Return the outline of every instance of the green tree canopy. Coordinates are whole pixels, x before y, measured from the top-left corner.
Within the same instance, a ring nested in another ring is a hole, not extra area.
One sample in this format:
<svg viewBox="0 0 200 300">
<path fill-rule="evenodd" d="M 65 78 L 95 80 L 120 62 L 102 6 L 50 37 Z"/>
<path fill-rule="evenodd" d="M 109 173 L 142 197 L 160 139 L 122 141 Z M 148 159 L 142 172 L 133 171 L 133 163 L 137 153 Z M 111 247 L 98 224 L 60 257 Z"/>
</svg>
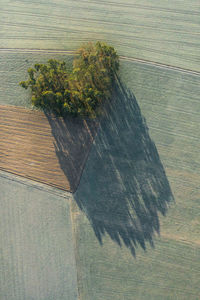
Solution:
<svg viewBox="0 0 200 300">
<path fill-rule="evenodd" d="M 20 84 L 25 89 L 30 88 L 32 93 L 32 105 L 45 109 L 51 110 L 59 115 L 64 115 L 68 113 L 75 115 L 87 115 L 94 118 L 96 108 L 101 104 L 104 99 L 110 99 L 112 91 L 112 87 L 115 75 L 119 68 L 119 58 L 114 48 L 104 43 L 98 42 L 96 44 L 90 43 L 85 44 L 77 51 L 77 55 L 74 59 L 72 72 L 68 71 L 65 62 L 52 59 L 49 60 L 47 64 L 35 64 L 33 68 L 28 68 L 29 79 L 26 81 L 21 81 Z"/>
</svg>

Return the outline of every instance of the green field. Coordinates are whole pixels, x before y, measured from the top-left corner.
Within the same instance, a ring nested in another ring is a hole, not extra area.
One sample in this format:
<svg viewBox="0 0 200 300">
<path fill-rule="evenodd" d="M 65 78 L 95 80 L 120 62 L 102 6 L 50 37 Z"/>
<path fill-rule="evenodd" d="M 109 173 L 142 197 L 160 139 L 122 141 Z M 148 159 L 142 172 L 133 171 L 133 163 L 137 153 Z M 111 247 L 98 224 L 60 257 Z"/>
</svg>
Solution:
<svg viewBox="0 0 200 300">
<path fill-rule="evenodd" d="M 136 0 L 132 1 L 128 0 L 122 1 L 117 0 L 109 1 L 82 0 L 74 1 L 69 0 L 31 1 L 22 0 L 20 1 L 13 1 L 1 0 L 0 21 L 0 38 L 1 48 L 58 49 L 73 50 L 80 46 L 82 42 L 90 40 L 104 40 L 110 43 L 116 47 L 120 55 L 150 60 L 181 67 L 200 71 L 199 60 L 199 48 L 200 44 L 199 33 L 199 18 L 200 8 L 198 0 L 184 1 L 174 1 L 146 0 L 140 1 Z"/>
<path fill-rule="evenodd" d="M 1 268 L 0 283 L 0 299 L 12 300 L 33 299 L 42 300 L 46 299 L 51 300 L 77 300 L 77 282 L 76 267 L 72 234 L 72 227 L 70 215 L 70 200 L 71 196 L 66 194 L 66 197 L 61 196 L 52 189 L 45 188 L 41 185 L 35 184 L 29 181 L 19 179 L 13 175 L 2 172 L 0 174 L 0 199 L 1 203 L 0 218 L 0 237 L 1 241 L 0 252 L 0 264 Z"/>
<path fill-rule="evenodd" d="M 153 238 L 155 248 L 151 248 L 148 241 L 146 253 L 142 250 L 139 244 L 136 248 L 136 258 L 132 257 L 130 252 L 124 244 L 122 231 L 125 226 L 115 222 L 121 220 L 117 214 L 126 214 L 124 203 L 138 200 L 132 186 L 136 182 L 142 185 L 148 180 L 152 180 L 151 175 L 143 170 L 146 163 L 146 170 L 150 169 L 152 175 L 154 156 L 152 151 L 149 158 L 135 150 L 143 135 L 139 133 L 138 140 L 135 135 L 135 131 L 140 132 L 134 126 L 135 112 L 130 101 L 134 102 L 134 98 L 124 101 L 113 100 L 111 112 L 102 125 L 86 165 L 79 188 L 75 195 L 75 200 L 88 217 L 89 221 L 81 214 L 76 217 L 76 225 L 78 256 L 78 265 L 80 269 L 79 282 L 82 299 L 92 300 L 123 299 L 127 300 L 138 299 L 159 300 L 174 299 L 199 299 L 200 293 L 199 285 L 200 267 L 199 261 L 200 257 L 200 212 L 199 191 L 200 169 L 198 149 L 200 144 L 199 119 L 200 102 L 198 101 L 199 93 L 199 76 L 145 65 L 123 62 L 121 72 L 121 76 L 134 94 L 146 119 L 150 132 L 151 138 L 155 141 L 158 152 L 165 169 L 176 203 L 172 202 L 164 218 L 159 212 L 160 230 L 160 238 Z M 161 192 L 161 203 L 164 203 L 168 187 L 163 194 L 157 177 L 153 177 L 157 182 L 155 189 L 157 196 Z M 100 234 L 104 245 L 102 246 L 96 241 Z M 121 249 L 117 244 L 117 233 L 121 241 Z M 142 168 L 143 178 L 138 175 Z M 144 143 L 144 147 L 148 148 L 148 143 Z M 119 204 L 123 208 L 120 212 Z M 166 184 L 164 177 L 162 182 Z M 79 209 L 74 207 L 75 212 Z"/>
<path fill-rule="evenodd" d="M 50 57 L 72 61 L 72 56 L 59 50 L 71 51 L 77 49 L 83 42 L 91 40 L 103 40 L 113 45 L 121 56 L 128 57 L 121 60 L 120 76 L 123 83 L 120 89 L 116 90 L 111 104 L 107 105 L 106 114 L 102 119 L 98 134 L 87 161 L 78 190 L 73 196 L 29 182 L 3 172 L 0 173 L 0 237 L 1 241 L 0 254 L 0 299 L 5 300 L 55 300 L 77 299 L 77 285 L 80 300 L 200 300 L 199 280 L 200 276 L 200 192 L 199 188 L 200 176 L 200 135 L 199 124 L 200 104 L 199 23 L 200 4 L 198 0 L 171 1 L 145 0 L 104 1 L 86 0 L 13 1 L 3 0 L 1 4 L 0 19 L 0 104 L 25 106 L 30 107 L 30 95 L 18 85 L 19 81 L 26 79 L 26 70 L 36 62 L 46 62 Z M 129 61 L 130 57 L 178 67 L 184 70 L 179 70 L 136 61 Z M 47 49 L 41 52 L 35 49 Z"/>
<path fill-rule="evenodd" d="M 166 238 L 156 239 L 155 244 L 155 249 L 148 248 L 145 254 L 142 249 L 138 249 L 136 259 L 133 258 L 126 248 L 120 248 L 112 242 L 110 238 L 106 236 L 103 247 L 98 245 L 90 226 L 82 215 L 77 223 L 78 228 L 77 235 L 78 242 L 79 268 L 79 291 L 81 295 L 80 299 L 95 300 L 109 299 L 124 300 L 131 300 L 135 299 L 144 300 L 186 300 L 190 299 L 195 300 L 199 300 L 199 276 L 200 270 L 199 263 L 200 255 L 199 246 L 185 241 L 177 241 L 176 239 Z"/>
</svg>

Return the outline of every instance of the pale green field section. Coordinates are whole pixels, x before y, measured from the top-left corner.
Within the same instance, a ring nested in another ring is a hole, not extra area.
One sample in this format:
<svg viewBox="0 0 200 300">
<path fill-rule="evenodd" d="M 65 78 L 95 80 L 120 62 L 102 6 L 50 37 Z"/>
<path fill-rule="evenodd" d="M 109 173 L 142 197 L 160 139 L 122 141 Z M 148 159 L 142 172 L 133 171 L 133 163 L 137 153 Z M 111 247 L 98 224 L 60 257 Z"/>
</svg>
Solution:
<svg viewBox="0 0 200 300">
<path fill-rule="evenodd" d="M 35 186 L 16 181 L 16 177 L 5 175 L 0 176 L 0 237 L 1 241 L 0 258 L 0 300 L 54 300 L 77 299 L 77 285 L 80 300 L 200 300 L 199 280 L 200 276 L 200 152 L 200 127 L 199 123 L 200 109 L 200 75 L 190 72 L 184 72 L 136 62 L 122 61 L 120 75 L 124 83 L 133 93 L 149 128 L 149 135 L 155 143 L 159 156 L 157 155 L 139 112 L 135 113 L 134 97 L 126 98 L 114 105 L 115 101 L 100 127 L 98 135 L 92 148 L 78 189 L 73 198 L 73 223 L 70 216 L 70 203 L 72 195 L 68 199 L 49 190 L 40 189 Z M 199 72 L 200 68 L 200 2 L 196 0 L 187 1 L 133 0 L 94 1 L 84 0 L 72 1 L 58 0 L 31 1 L 25 0 L 17 1 L 1 0 L 0 16 L 0 104 L 30 106 L 30 95 L 18 85 L 19 81 L 27 79 L 26 70 L 36 62 L 45 62 L 50 58 L 71 60 L 72 56 L 60 54 L 31 52 L 22 49 L 52 49 L 75 50 L 84 42 L 102 40 L 114 45 L 120 55 L 166 64 Z M 133 213 L 135 208 L 136 216 L 135 233 L 129 227 L 129 213 Z M 170 190 L 164 172 L 165 170 L 175 201 L 168 204 Z M 137 221 L 145 220 L 141 230 Z M 130 251 L 130 242 L 135 252 L 135 258 Z M 137 197 L 140 189 L 144 199 Z M 7 49 L 21 48 L 20 51 Z M 161 233 L 156 238 L 156 231 Z M 143 144 L 144 152 L 140 153 Z M 77 202 L 82 211 L 74 203 Z"/>
<path fill-rule="evenodd" d="M 198 63 L 200 59 L 199 51 L 200 49 L 200 4 L 198 0 L 172 1 L 151 0 L 151 1 L 127 0 L 121 1 L 117 0 L 109 1 L 81 0 L 73 1 L 69 0 L 31 1 L 24 0 L 16 1 L 2 0 L 0 14 L 0 48 L 27 48 L 76 50 L 83 42 L 89 41 L 102 40 L 110 43 L 117 48 L 120 55 L 154 61 L 181 67 L 200 71 L 200 67 Z"/>
<path fill-rule="evenodd" d="M 155 240 L 155 249 L 148 248 L 146 252 L 139 248 L 137 252 L 136 258 L 133 258 L 129 251 L 125 247 L 119 248 L 107 235 L 104 241 L 103 247 L 99 245 L 86 219 L 82 216 L 76 219 L 78 228 L 77 237 L 79 241 L 78 254 L 80 258 L 79 265 L 79 288 L 81 300 L 111 300 L 135 300 L 186 300 L 190 299 L 194 300 L 198 300 L 200 295 L 199 287 L 200 265 L 199 267 L 200 253 L 200 247 L 186 242 L 163 238 Z"/>
<path fill-rule="evenodd" d="M 67 212 L 70 208 L 55 196 L 51 196 L 46 192 L 33 192 L 31 187 L 28 192 L 20 185 L 19 189 L 9 190 L 10 186 L 3 181 L 0 193 L 6 191 L 4 204 L 1 231 L 4 248 L 2 266 L 7 273 L 3 273 L 2 282 L 2 294 L 6 300 L 19 299 L 32 295 L 32 299 L 51 299 L 51 296 L 63 299 L 58 292 L 64 289 L 74 290 L 67 276 L 53 285 L 56 294 L 52 291 L 47 274 L 51 274 L 48 267 L 44 268 L 47 252 L 54 253 L 56 262 L 53 266 L 58 277 L 64 272 L 57 261 L 62 261 L 68 273 L 73 255 L 77 255 L 78 286 L 81 300 L 122 300 L 142 299 L 153 300 L 178 300 L 187 299 L 197 300 L 200 296 L 199 282 L 200 272 L 200 206 L 199 202 L 200 196 L 199 184 L 200 180 L 200 156 L 198 151 L 200 144 L 199 115 L 200 111 L 199 90 L 200 77 L 195 74 L 166 69 L 140 63 L 122 61 L 120 75 L 126 85 L 133 92 L 150 129 L 150 136 L 155 143 L 160 157 L 166 171 L 175 200 L 175 204 L 172 203 L 165 217 L 159 215 L 161 238 L 157 239 L 153 238 L 156 249 L 151 249 L 147 241 L 147 251 L 143 251 L 140 246 L 136 247 L 136 259 L 123 244 L 121 248 L 106 234 L 103 238 L 103 246 L 100 245 L 95 235 L 91 221 L 87 221 L 88 207 L 84 206 L 84 214 L 75 208 L 74 225 L 76 229 L 76 251 L 69 255 L 57 249 L 64 249 L 73 244 L 70 216 Z M 132 171 L 129 165 L 124 164 L 127 149 L 134 149 L 134 131 L 132 125 L 131 104 L 128 99 L 120 108 L 113 105 L 113 112 L 100 130 L 91 152 L 77 193 L 74 201 L 84 200 L 95 207 L 96 203 L 116 203 L 117 199 L 122 199 L 132 192 L 126 188 L 132 175 Z M 52 54 L 28 54 L 18 53 L 13 58 L 11 54 L 4 53 L 6 60 L 10 60 L 8 76 L 13 84 L 13 90 L 10 89 L 10 83 L 4 85 L 9 93 L 4 90 L 0 98 L 3 104 L 26 105 L 29 95 L 21 88 L 17 91 L 18 81 L 23 80 L 26 69 L 37 61 L 44 61 L 52 57 L 60 58 L 65 56 Z M 29 200 L 31 208 L 36 201 L 39 212 L 43 206 L 48 206 L 47 211 L 42 208 L 42 218 L 50 218 L 53 223 L 44 224 L 41 218 L 32 217 L 37 229 L 29 227 L 28 209 L 23 213 L 22 226 L 27 228 L 19 243 L 14 231 L 20 218 L 20 212 L 14 217 L 15 206 L 24 207 L 29 206 Z M 67 226 L 67 232 L 62 228 L 61 232 L 56 241 L 51 240 L 51 232 L 55 232 L 55 227 L 62 213 L 63 227 Z M 22 258 L 20 252 L 26 243 L 34 247 L 35 253 L 27 246 L 29 253 Z M 30 273 L 30 265 L 33 260 L 38 262 L 36 270 Z M 117 172 L 112 167 L 111 162 L 118 163 Z M 8 205 L 12 211 L 6 216 L 5 210 L 9 211 Z M 18 197 L 23 202 L 15 202 Z M 39 281 L 34 285 L 34 277 Z M 14 248 L 10 245 L 14 239 Z M 33 291 L 32 285 L 38 287 Z M 116 181 L 112 181 L 114 173 Z M 55 219 L 51 216 L 56 213 Z M 43 256 L 39 257 L 40 250 Z M 41 273 L 41 278 L 36 276 Z M 135 166 L 133 161 L 131 167 Z"/>
<path fill-rule="evenodd" d="M 0 300 L 7 300 L 77 300 L 77 279 L 72 232 L 72 227 L 70 215 L 70 195 L 64 198 L 53 190 L 16 177 L 7 173 L 0 172 L 0 200 L 1 204 L 0 217 L 0 238 L 1 242 L 0 247 Z"/>
<path fill-rule="evenodd" d="M 74 198 L 83 212 L 74 206 L 77 241 L 77 263 L 79 270 L 78 280 L 81 300 L 134 300 L 196 300 L 200 299 L 200 289 L 199 285 L 200 271 L 200 191 L 199 187 L 200 177 L 200 155 L 198 150 L 200 145 L 199 115 L 200 111 L 199 88 L 200 77 L 192 74 L 155 67 L 137 63 L 123 62 L 121 72 L 121 77 L 134 94 L 148 125 L 150 136 L 155 143 L 170 184 L 175 201 L 171 203 L 165 216 L 158 213 L 160 225 L 160 237 L 153 236 L 154 248 L 146 243 L 147 248 L 144 252 L 138 243 L 135 249 L 136 257 L 133 257 L 123 241 L 123 233 L 124 223 L 118 224 L 118 203 L 125 203 L 132 198 L 132 202 L 136 205 L 137 195 L 133 190 L 134 184 L 145 186 L 146 178 L 154 169 L 150 162 L 155 160 L 152 152 L 149 157 L 144 155 L 148 162 L 146 170 L 141 177 L 134 173 L 135 164 L 142 168 L 145 162 L 135 148 L 142 138 L 142 133 L 135 142 L 134 114 L 129 100 L 116 104 L 113 98 L 112 110 L 101 126 L 82 176 L 81 182 Z M 164 187 L 160 184 L 161 191 L 161 202 L 164 201 L 165 193 L 162 193 Z M 144 143 L 148 154 L 148 143 Z M 102 240 L 102 246 L 98 241 L 100 236 Z M 157 185 L 161 183 L 154 177 Z M 131 151 L 134 153 L 130 162 Z M 117 245 L 119 239 L 122 246 Z M 154 199 L 149 198 L 150 202 Z"/>
</svg>

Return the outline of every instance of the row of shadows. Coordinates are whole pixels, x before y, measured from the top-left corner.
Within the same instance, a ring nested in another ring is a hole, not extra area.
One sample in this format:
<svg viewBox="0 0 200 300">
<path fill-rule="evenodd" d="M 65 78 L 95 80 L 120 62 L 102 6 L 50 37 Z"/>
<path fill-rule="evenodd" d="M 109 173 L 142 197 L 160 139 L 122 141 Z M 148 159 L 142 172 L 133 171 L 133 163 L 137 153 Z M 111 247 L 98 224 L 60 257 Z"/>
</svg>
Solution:
<svg viewBox="0 0 200 300">
<path fill-rule="evenodd" d="M 100 123 L 99 130 L 83 173 L 79 187 L 74 197 L 80 209 L 84 211 L 88 218 L 92 226 L 98 240 L 102 245 L 104 235 L 108 234 L 112 240 L 121 246 L 124 245 L 130 249 L 131 253 L 135 256 L 136 247 L 139 245 L 145 250 L 148 242 L 153 248 L 154 244 L 153 240 L 156 233 L 160 233 L 159 214 L 166 215 L 169 203 L 173 200 L 171 189 L 155 145 L 149 135 L 148 128 L 135 98 L 133 94 L 122 84 L 118 78 L 114 89 L 112 101 L 106 103 Z"/>
</svg>

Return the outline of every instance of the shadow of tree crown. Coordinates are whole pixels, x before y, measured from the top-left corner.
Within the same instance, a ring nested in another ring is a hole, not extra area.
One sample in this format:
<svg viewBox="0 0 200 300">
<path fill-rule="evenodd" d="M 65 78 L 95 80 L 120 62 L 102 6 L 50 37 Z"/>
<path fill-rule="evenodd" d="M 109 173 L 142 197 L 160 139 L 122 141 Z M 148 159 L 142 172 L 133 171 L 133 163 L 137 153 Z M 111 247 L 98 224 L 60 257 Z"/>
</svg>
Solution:
<svg viewBox="0 0 200 300">
<path fill-rule="evenodd" d="M 139 244 L 145 251 L 147 242 L 154 247 L 153 237 L 160 229 L 158 213 L 165 215 L 167 211 L 168 205 L 173 199 L 169 183 L 155 145 L 151 139 L 148 132 L 148 128 L 135 98 L 133 94 L 125 88 L 118 78 L 114 88 L 113 97 L 112 101 L 106 104 L 104 108 L 104 116 L 100 122 L 100 128 L 82 176 L 81 182 L 75 195 L 75 199 L 78 205 L 86 214 L 100 243 L 102 243 L 102 238 L 106 233 L 116 242 L 121 246 L 124 243 L 131 251 L 135 257 L 135 249 Z"/>
<path fill-rule="evenodd" d="M 135 98 L 133 94 L 121 83 L 118 77 L 114 88 L 112 101 L 106 103 L 104 106 L 97 136 L 93 145 L 87 162 L 84 169 L 79 187 L 74 196 L 79 208 L 84 211 L 92 226 L 96 236 L 100 243 L 103 244 L 103 236 L 107 233 L 111 239 L 121 246 L 124 245 L 130 249 L 131 253 L 135 256 L 136 247 L 139 245 L 145 250 L 147 241 L 153 248 L 154 244 L 153 239 L 155 235 L 160 229 L 158 213 L 165 215 L 168 209 L 168 205 L 173 199 L 169 183 L 155 145 L 151 139 L 148 132 L 148 128 Z M 72 162 L 70 162 L 70 168 L 65 167 L 69 164 L 69 159 L 65 152 L 65 144 L 62 144 L 62 138 L 56 138 L 56 134 L 52 131 L 58 144 L 55 147 L 61 167 L 64 171 L 66 176 L 70 177 L 70 170 L 73 170 Z M 66 134 L 66 127 L 62 134 Z"/>
</svg>

